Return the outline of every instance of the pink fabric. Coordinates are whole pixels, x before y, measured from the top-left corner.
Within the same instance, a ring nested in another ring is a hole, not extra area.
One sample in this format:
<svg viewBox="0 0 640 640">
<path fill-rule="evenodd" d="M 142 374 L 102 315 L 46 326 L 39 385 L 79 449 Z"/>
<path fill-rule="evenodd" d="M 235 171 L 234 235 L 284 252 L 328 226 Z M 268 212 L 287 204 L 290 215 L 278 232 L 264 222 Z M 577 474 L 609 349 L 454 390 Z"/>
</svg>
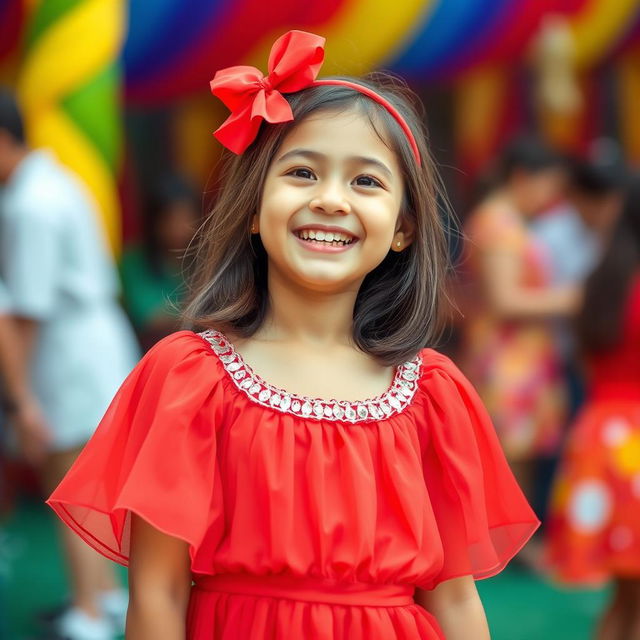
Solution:
<svg viewBox="0 0 640 640">
<path fill-rule="evenodd" d="M 370 585 L 372 601 L 418 587 L 430 589 L 446 579 L 469 574 L 482 578 L 498 573 L 539 525 L 509 471 L 486 413 L 470 385 L 447 358 L 429 349 L 421 352 L 423 364 L 418 391 L 405 411 L 376 422 L 353 424 L 298 417 L 258 405 L 237 388 L 210 345 L 200 337 L 185 330 L 163 340 L 146 355 L 121 388 L 91 441 L 48 502 L 61 518 L 99 552 L 125 565 L 129 560 L 129 514 L 134 511 L 158 529 L 188 542 L 195 582 L 189 609 L 188 638 L 197 640 L 258 638 L 431 639 L 442 637 L 434 618 L 416 604 L 360 605 L 298 599 L 294 585 L 306 593 L 311 584 L 341 594 Z M 211 575 L 256 585 L 264 575 L 263 592 L 211 588 Z M 291 585 L 289 597 L 273 596 L 274 576 Z"/>
</svg>

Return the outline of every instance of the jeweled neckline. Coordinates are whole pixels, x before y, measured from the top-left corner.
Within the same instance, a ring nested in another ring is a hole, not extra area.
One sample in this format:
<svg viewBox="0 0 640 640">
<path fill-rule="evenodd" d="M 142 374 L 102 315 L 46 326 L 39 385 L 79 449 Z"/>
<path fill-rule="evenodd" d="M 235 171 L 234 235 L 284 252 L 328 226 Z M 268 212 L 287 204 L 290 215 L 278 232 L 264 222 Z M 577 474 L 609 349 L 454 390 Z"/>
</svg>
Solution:
<svg viewBox="0 0 640 640">
<path fill-rule="evenodd" d="M 210 330 L 198 334 L 208 342 L 236 387 L 255 403 L 285 413 L 308 419 L 353 423 L 378 421 L 402 412 L 411 402 L 417 389 L 420 374 L 421 360 L 420 355 L 400 365 L 396 369 L 392 383 L 388 390 L 381 395 L 366 400 L 354 401 L 315 398 L 289 392 L 268 383 L 252 370 L 225 335 L 218 331 Z"/>
</svg>

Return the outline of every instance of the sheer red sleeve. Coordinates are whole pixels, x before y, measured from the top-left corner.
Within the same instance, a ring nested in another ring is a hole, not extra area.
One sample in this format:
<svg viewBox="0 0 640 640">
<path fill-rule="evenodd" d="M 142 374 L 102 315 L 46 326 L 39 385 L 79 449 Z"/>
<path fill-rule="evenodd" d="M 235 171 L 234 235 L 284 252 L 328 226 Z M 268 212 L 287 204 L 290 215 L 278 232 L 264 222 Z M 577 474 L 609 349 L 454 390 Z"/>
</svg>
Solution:
<svg viewBox="0 0 640 640">
<path fill-rule="evenodd" d="M 449 359 L 431 350 L 426 350 L 423 357 L 424 367 L 421 383 L 424 394 L 425 444 L 423 461 L 425 478 L 444 551 L 444 565 L 428 588 L 432 588 L 442 581 L 471 574 L 477 579 L 489 577 L 501 571 L 508 562 L 524 545 L 540 524 L 523 495 L 506 461 L 488 414 L 471 384 Z"/>
<path fill-rule="evenodd" d="M 47 502 L 65 523 L 100 553 L 125 566 L 129 561 L 130 512 L 135 512 L 159 530 L 189 543 L 192 560 L 205 535 L 215 526 L 221 502 L 217 480 L 215 427 L 222 404 L 221 372 L 207 343 L 192 332 L 182 331 L 165 338 L 149 351 L 121 386 L 95 433 L 75 463 Z"/>
</svg>

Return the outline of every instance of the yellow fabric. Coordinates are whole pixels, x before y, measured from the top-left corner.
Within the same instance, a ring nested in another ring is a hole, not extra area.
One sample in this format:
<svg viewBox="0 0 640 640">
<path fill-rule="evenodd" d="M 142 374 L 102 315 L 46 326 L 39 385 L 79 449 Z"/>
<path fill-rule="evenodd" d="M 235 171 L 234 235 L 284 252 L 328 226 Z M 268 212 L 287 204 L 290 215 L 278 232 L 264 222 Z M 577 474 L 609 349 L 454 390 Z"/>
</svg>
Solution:
<svg viewBox="0 0 640 640">
<path fill-rule="evenodd" d="M 456 148 L 470 157 L 488 159 L 495 150 L 494 145 L 499 136 L 499 129 L 501 125 L 499 114 L 501 113 L 506 96 L 509 76 L 501 65 L 490 65 L 474 69 L 462 76 L 456 84 L 455 101 L 455 126 Z"/>
<path fill-rule="evenodd" d="M 586 4 L 585 10 L 577 13 L 571 22 L 571 26 L 576 44 L 576 63 L 579 68 L 589 67 L 599 62 L 609 51 L 632 21 L 638 10 L 638 0 L 592 0 Z"/>
<path fill-rule="evenodd" d="M 62 162 L 75 172 L 88 186 L 97 204 L 109 242 L 115 253 L 120 251 L 120 214 L 115 181 L 106 162 L 85 136 L 65 115 L 60 101 L 101 72 L 119 56 L 124 35 L 125 21 L 124 4 L 122 0 L 87 0 L 67 12 L 38 39 L 27 53 L 18 81 L 17 90 L 24 113 L 30 144 L 52 148 Z"/>
<path fill-rule="evenodd" d="M 342 9 L 325 24 L 309 30 L 327 38 L 325 62 L 321 70 L 320 77 L 330 75 L 359 75 L 375 68 L 386 59 L 390 58 L 400 45 L 411 39 L 411 33 L 433 9 L 436 0 L 398 0 L 394 3 L 392 12 L 388 0 L 354 0 L 343 4 Z M 281 26 L 276 32 L 269 33 L 249 55 L 247 63 L 266 71 L 266 63 L 271 46 L 278 36 L 291 28 L 306 29 L 302 25 Z"/>
<path fill-rule="evenodd" d="M 618 84 L 618 103 L 620 111 L 620 124 L 623 142 L 630 162 L 634 165 L 640 165 L 640 120 L 638 116 L 638 105 L 640 105 L 640 50 L 626 56 L 620 60 L 617 66 Z"/>
</svg>

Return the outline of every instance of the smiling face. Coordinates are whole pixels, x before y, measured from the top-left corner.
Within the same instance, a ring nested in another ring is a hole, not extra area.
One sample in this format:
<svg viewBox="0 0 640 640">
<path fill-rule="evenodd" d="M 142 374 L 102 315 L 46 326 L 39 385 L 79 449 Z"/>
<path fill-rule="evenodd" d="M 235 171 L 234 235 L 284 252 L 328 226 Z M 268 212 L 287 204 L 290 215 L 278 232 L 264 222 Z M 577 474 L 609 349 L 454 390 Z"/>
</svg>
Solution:
<svg viewBox="0 0 640 640">
<path fill-rule="evenodd" d="M 254 222 L 268 255 L 270 273 L 304 288 L 325 292 L 357 291 L 366 275 L 382 262 L 390 249 L 402 250 L 411 242 L 411 232 L 400 215 L 404 187 L 399 162 L 394 151 L 382 141 L 366 117 L 357 111 L 351 110 L 344 112 L 321 112 L 306 118 L 285 137 L 270 166 L 265 181 L 260 208 Z"/>
</svg>

